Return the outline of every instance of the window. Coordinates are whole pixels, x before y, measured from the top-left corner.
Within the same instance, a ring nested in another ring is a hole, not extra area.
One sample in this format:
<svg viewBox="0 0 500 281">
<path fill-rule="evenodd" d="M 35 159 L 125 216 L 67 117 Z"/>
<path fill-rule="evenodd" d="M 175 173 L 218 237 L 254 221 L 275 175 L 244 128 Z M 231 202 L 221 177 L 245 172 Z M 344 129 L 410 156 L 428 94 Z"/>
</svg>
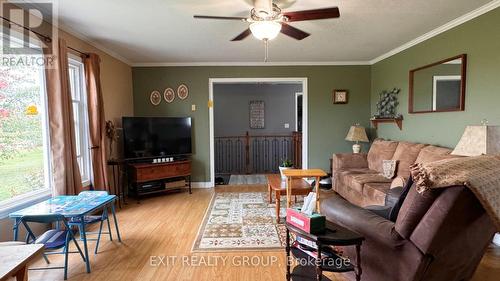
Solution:
<svg viewBox="0 0 500 281">
<path fill-rule="evenodd" d="M 0 213 L 32 200 L 38 200 L 50 196 L 51 192 L 48 127 L 47 117 L 44 68 L 36 65 L 12 64 L 0 64 Z M 11 38 L 11 44 L 22 44 L 22 41 L 17 42 Z M 41 49 L 39 53 L 28 55 L 32 57 L 41 56 Z M 22 55 L 8 55 L 21 58 Z M 0 34 L 0 39 L 4 35 Z"/>
<path fill-rule="evenodd" d="M 88 114 L 87 106 L 86 89 L 84 75 L 84 66 L 80 58 L 69 57 L 69 73 L 70 87 L 72 100 L 74 120 L 75 136 L 77 160 L 79 165 L 83 185 L 86 186 L 90 185 L 91 181 L 91 165 L 90 156 L 89 137 Z"/>
</svg>

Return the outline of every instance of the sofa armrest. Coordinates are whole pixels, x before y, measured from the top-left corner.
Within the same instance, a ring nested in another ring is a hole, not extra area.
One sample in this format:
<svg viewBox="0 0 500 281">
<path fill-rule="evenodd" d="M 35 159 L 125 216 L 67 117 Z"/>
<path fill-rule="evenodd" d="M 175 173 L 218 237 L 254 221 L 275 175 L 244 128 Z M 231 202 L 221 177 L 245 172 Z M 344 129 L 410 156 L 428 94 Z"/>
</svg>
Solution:
<svg viewBox="0 0 500 281">
<path fill-rule="evenodd" d="M 338 195 L 334 195 L 321 201 L 321 212 L 328 220 L 345 227 L 362 235 L 368 240 L 385 245 L 392 248 L 395 248 L 403 244 L 405 241 L 394 229 L 394 222 L 388 220 L 370 211 L 354 205 L 349 202 Z"/>
<path fill-rule="evenodd" d="M 368 168 L 367 154 L 363 153 L 359 153 L 355 154 L 351 153 L 342 153 L 340 154 L 333 154 L 332 161 L 332 172 L 334 172 L 341 169 L 358 168 Z"/>
<path fill-rule="evenodd" d="M 401 187 L 397 187 L 389 189 L 386 195 L 385 201 L 385 205 L 386 207 L 390 207 L 391 209 L 395 206 L 402 194 L 404 190 L 403 189 L 405 188 Z"/>
</svg>

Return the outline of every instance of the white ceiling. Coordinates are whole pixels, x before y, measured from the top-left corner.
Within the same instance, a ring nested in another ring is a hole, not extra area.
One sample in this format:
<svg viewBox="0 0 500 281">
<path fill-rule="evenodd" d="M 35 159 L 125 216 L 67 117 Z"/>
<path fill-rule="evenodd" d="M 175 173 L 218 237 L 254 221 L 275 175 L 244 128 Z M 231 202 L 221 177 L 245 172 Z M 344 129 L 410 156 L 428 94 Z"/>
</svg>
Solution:
<svg viewBox="0 0 500 281">
<path fill-rule="evenodd" d="M 76 32 L 134 64 L 149 63 L 192 63 L 215 62 L 262 62 L 264 53 L 263 43 L 251 37 L 239 42 L 229 42 L 232 38 L 244 30 L 247 26 L 245 22 L 232 21 L 198 20 L 192 18 L 193 14 L 232 16 L 247 16 L 251 7 L 248 0 L 59 0 L 58 3 L 60 27 Z M 270 61 L 275 62 L 334 62 L 369 61 L 448 22 L 472 11 L 486 4 L 492 0 L 298 0 L 284 11 L 291 11 L 338 6 L 341 14 L 340 19 L 333 19 L 292 23 L 291 25 L 313 34 L 300 42 L 283 35 L 270 42 Z M 290 2 L 294 0 L 280 0 Z"/>
</svg>

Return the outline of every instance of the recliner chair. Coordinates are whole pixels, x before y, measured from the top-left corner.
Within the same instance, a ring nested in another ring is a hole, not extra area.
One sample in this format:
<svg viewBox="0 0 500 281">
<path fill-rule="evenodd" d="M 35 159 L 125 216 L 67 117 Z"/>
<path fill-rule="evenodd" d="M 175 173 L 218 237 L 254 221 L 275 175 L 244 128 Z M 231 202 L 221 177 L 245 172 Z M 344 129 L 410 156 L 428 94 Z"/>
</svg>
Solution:
<svg viewBox="0 0 500 281">
<path fill-rule="evenodd" d="M 496 230 L 490 218 L 472 192 L 464 186 L 454 186 L 436 190 L 430 190 L 420 195 L 412 185 L 394 222 L 380 216 L 369 210 L 353 205 L 337 194 L 321 201 L 321 211 L 328 220 L 343 226 L 364 235 L 366 239 L 361 248 L 362 280 L 373 281 L 411 281 L 415 280 L 436 281 L 454 281 L 469 280 L 472 276 L 480 261 Z M 343 252 L 348 256 L 355 256 L 354 250 L 347 246 Z"/>
</svg>

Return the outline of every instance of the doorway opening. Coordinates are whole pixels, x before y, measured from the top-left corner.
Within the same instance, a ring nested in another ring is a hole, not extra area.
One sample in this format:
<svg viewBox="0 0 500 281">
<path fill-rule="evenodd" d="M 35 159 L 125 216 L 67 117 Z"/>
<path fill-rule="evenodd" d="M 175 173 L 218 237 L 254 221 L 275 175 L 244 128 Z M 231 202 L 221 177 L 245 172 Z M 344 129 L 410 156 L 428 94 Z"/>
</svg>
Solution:
<svg viewBox="0 0 500 281">
<path fill-rule="evenodd" d="M 219 79 L 210 79 L 209 83 L 211 106 L 209 110 L 210 120 L 210 144 L 211 184 L 266 184 L 265 174 L 278 173 L 281 162 L 285 160 L 293 161 L 294 167 L 301 168 L 307 168 L 307 78 L 223 78 Z"/>
</svg>

